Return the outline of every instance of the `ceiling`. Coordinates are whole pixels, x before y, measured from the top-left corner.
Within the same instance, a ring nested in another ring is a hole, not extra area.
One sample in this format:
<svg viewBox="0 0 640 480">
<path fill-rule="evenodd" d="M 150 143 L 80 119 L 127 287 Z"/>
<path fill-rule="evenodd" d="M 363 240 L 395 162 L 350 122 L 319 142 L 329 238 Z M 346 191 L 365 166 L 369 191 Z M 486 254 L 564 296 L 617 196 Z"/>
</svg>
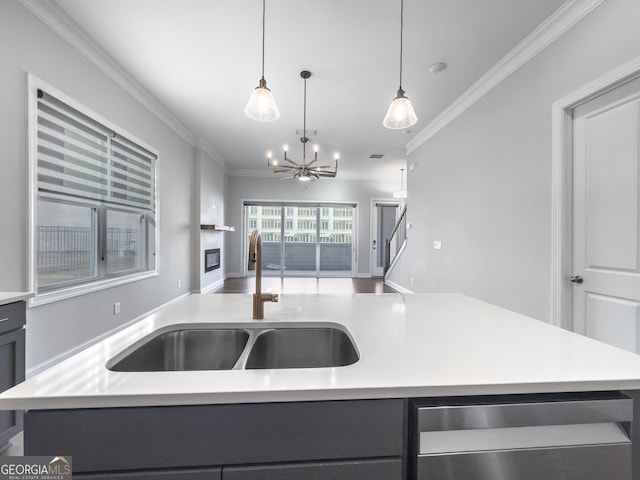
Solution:
<svg viewBox="0 0 640 480">
<path fill-rule="evenodd" d="M 320 145 L 320 159 L 329 161 L 334 150 L 341 153 L 338 177 L 397 178 L 405 162 L 405 145 L 469 87 L 565 2 L 561 0 L 405 0 L 403 87 L 411 99 L 419 120 L 408 132 L 386 129 L 381 122 L 398 87 L 399 73 L 400 0 L 266 0 L 266 40 L 265 77 L 282 114 L 276 122 L 256 122 L 244 116 L 244 108 L 261 75 L 262 0 L 55 0 L 59 7 L 135 79 L 189 129 L 212 144 L 231 173 L 267 173 L 265 152 L 272 150 L 279 155 L 282 143 L 290 144 L 289 156 L 298 161 L 303 153 L 296 132 L 303 127 L 303 81 L 298 73 L 309 69 L 313 75 L 307 82 L 307 128 L 318 133 L 310 139 Z M 429 65 L 446 61 L 448 68 L 435 76 L 428 72 Z M 382 159 L 370 159 L 370 154 L 383 154 Z"/>
</svg>

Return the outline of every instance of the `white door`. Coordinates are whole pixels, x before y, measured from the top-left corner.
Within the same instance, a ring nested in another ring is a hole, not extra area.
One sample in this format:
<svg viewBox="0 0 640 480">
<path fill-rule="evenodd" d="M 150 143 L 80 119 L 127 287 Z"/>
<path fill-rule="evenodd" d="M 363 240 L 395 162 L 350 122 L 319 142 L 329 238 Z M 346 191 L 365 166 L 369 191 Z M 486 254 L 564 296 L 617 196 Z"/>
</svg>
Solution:
<svg viewBox="0 0 640 480">
<path fill-rule="evenodd" d="M 573 182 L 573 309 L 573 327 L 576 332 L 640 354 L 640 201 L 640 79 L 635 79 L 574 109 Z"/>
<path fill-rule="evenodd" d="M 371 251 L 372 276 L 381 278 L 384 274 L 384 270 L 386 254 L 386 243 L 394 229 L 397 218 L 399 203 L 394 201 L 373 200 L 371 206 L 372 215 L 371 230 Z"/>
</svg>

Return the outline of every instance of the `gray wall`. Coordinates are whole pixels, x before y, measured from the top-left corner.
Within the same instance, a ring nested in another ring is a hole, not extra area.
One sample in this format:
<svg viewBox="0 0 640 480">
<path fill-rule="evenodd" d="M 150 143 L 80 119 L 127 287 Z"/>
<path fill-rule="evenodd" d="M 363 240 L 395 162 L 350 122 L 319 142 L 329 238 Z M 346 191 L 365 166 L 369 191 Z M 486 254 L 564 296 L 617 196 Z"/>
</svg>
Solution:
<svg viewBox="0 0 640 480">
<path fill-rule="evenodd" d="M 27 73 L 30 72 L 155 148 L 159 151 L 158 178 L 160 246 L 157 277 L 29 309 L 27 313 L 27 368 L 32 368 L 84 343 L 198 287 L 194 266 L 195 224 L 200 212 L 194 148 L 114 82 L 91 62 L 53 32 L 15 0 L 1 0 L 0 5 L 0 84 L 2 88 L 0 99 L 0 190 L 4 197 L 0 205 L 0 291 L 23 291 L 27 289 L 28 202 L 27 117 Z M 198 161 L 204 174 L 201 179 L 216 179 L 202 190 L 215 197 L 218 210 L 223 211 L 221 169 L 207 164 L 206 155 L 200 154 Z M 121 302 L 121 314 L 113 315 L 113 302 Z"/>
<path fill-rule="evenodd" d="M 550 320 L 551 235 L 551 104 L 612 70 L 640 56 L 640 2 L 636 0 L 607 0 L 570 30 L 495 88 L 481 100 L 409 155 L 407 164 L 415 163 L 417 168 L 408 175 L 408 221 L 414 225 L 408 233 L 408 245 L 400 265 L 391 275 L 391 280 L 416 292 L 458 291 L 546 321 Z M 433 250 L 433 241 L 442 241 L 442 250 Z"/>
<path fill-rule="evenodd" d="M 370 274 L 370 205 L 371 199 L 389 198 L 393 190 L 398 188 L 398 179 L 382 180 L 357 180 L 339 179 L 339 171 L 337 179 L 322 179 L 315 182 L 304 183 L 291 180 L 281 180 L 278 176 L 260 178 L 233 176 L 228 177 L 228 194 L 227 198 L 228 216 L 230 224 L 236 227 L 236 232 L 227 234 L 226 262 L 228 275 L 239 275 L 243 273 L 245 259 L 242 258 L 242 235 L 243 215 L 242 202 L 246 200 L 279 200 L 300 202 L 311 201 L 358 202 L 357 254 L 357 275 L 365 276 Z"/>
</svg>

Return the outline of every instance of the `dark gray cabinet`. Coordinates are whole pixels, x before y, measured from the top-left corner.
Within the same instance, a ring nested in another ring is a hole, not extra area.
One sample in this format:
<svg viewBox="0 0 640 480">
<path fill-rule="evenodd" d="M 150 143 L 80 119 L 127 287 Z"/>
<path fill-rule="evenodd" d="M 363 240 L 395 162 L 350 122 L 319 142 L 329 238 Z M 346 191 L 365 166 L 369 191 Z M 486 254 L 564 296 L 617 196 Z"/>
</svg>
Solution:
<svg viewBox="0 0 640 480">
<path fill-rule="evenodd" d="M 25 332 L 23 328 L 25 321 L 25 306 L 23 301 L 0 305 L 0 392 L 5 390 L 24 380 L 25 372 Z M 0 452 L 8 448 L 8 441 L 22 429 L 22 412 L 12 411 L 0 411 Z"/>
<path fill-rule="evenodd" d="M 192 468 L 222 468 L 222 479 L 281 478 L 304 478 L 367 479 L 403 480 L 403 458 L 406 441 L 405 413 L 408 401 L 401 399 L 364 400 L 151 407 L 28 411 L 25 415 L 25 455 L 49 455 L 56 452 L 73 457 L 74 478 L 99 479 L 98 473 L 117 479 L 154 478 L 152 470 L 172 469 L 180 472 L 181 478 L 192 478 L 182 474 Z M 118 472 L 116 477 L 106 472 Z"/>
<path fill-rule="evenodd" d="M 398 459 L 379 459 L 377 460 L 362 460 L 335 462 L 317 462 L 305 464 L 290 464 L 264 465 L 237 467 L 224 467 L 222 480 L 349 480 L 379 480 L 402 479 L 402 461 Z"/>
<path fill-rule="evenodd" d="M 222 472 L 221 468 L 209 468 L 207 469 L 191 469 L 169 470 L 156 470 L 137 472 L 120 473 L 92 474 L 85 475 L 81 474 L 73 474 L 74 480 L 154 480 L 222 480 Z"/>
</svg>

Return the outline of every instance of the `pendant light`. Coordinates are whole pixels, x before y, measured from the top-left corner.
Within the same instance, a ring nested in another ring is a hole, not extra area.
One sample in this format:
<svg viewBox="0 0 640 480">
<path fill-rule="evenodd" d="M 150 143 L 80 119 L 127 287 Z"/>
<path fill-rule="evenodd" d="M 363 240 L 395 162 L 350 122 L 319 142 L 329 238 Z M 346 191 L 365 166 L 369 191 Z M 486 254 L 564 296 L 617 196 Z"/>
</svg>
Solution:
<svg viewBox="0 0 640 480">
<path fill-rule="evenodd" d="M 404 0 L 401 0 L 401 12 L 400 35 L 400 77 L 399 88 L 397 92 L 397 96 L 393 99 L 389 108 L 383 121 L 384 126 L 391 129 L 404 129 L 414 125 L 417 121 L 417 117 L 409 99 L 405 96 L 405 92 L 402 88 L 403 47 L 403 30 Z"/>
<path fill-rule="evenodd" d="M 259 121 L 273 121 L 279 118 L 280 114 L 275 101 L 271 92 L 267 85 L 264 75 L 265 29 L 265 0 L 263 0 L 262 31 L 262 75 L 258 85 L 253 91 L 244 111 L 249 118 Z"/>
<path fill-rule="evenodd" d="M 401 169 L 401 185 L 400 190 L 397 190 L 393 192 L 393 197 L 396 198 L 402 199 L 407 198 L 407 191 L 404 186 L 404 168 Z"/>
</svg>

